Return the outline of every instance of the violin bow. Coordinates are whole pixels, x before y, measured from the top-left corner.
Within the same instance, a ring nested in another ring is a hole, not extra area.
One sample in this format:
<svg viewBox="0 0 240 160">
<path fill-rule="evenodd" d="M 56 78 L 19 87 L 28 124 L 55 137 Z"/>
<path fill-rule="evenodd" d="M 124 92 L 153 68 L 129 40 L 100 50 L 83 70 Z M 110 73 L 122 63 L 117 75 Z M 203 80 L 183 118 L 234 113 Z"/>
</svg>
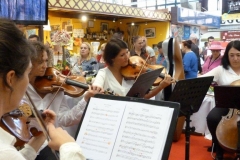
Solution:
<svg viewBox="0 0 240 160">
<path fill-rule="evenodd" d="M 31 104 L 29 104 L 36 119 L 42 129 L 44 135 L 46 136 L 48 142 L 49 140 L 50 142 L 50 135 L 48 134 L 48 130 L 42 117 L 42 115 L 40 115 L 40 113 L 37 109 L 30 96 L 26 90 L 26 93 L 25 94 L 27 98 L 30 103 Z M 59 160 L 59 156 L 53 149 L 52 151 L 58 160 Z"/>
<path fill-rule="evenodd" d="M 142 66 L 135 80 L 136 83 L 136 81 L 140 75 L 143 69 L 146 65 L 148 58 L 149 60 L 149 54 L 146 59 L 144 64 Z"/>
<path fill-rule="evenodd" d="M 69 76 L 71 72 L 71 69 L 78 63 L 76 62 L 72 67 L 66 76 L 64 80 L 58 89 L 55 93 L 49 104 L 46 109 L 48 109 L 50 107 L 54 100 L 57 94 L 60 90 L 64 83 L 67 79 Z"/>
</svg>

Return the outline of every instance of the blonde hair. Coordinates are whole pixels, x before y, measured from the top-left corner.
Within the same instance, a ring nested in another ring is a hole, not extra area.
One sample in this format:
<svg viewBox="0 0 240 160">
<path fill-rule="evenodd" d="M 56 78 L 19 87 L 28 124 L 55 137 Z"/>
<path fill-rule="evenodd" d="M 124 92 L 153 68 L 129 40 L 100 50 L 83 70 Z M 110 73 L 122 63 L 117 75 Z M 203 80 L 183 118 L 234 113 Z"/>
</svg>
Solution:
<svg viewBox="0 0 240 160">
<path fill-rule="evenodd" d="M 89 49 L 89 53 L 87 58 L 86 59 L 86 60 L 90 60 L 93 56 L 94 58 L 93 54 L 94 55 L 92 46 L 87 42 L 83 42 L 80 47 L 84 44 L 87 45 L 88 49 Z M 80 53 L 80 57 L 81 59 L 81 55 Z"/>
<path fill-rule="evenodd" d="M 101 51 L 104 47 L 105 49 L 105 47 L 107 43 L 103 43 L 100 47 Z"/>
</svg>

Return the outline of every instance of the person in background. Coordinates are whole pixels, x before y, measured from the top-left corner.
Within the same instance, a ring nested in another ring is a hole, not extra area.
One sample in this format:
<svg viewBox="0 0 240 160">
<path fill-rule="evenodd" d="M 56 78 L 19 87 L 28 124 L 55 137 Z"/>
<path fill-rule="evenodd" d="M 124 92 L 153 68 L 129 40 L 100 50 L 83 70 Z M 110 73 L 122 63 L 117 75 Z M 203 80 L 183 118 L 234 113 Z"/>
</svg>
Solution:
<svg viewBox="0 0 240 160">
<path fill-rule="evenodd" d="M 83 42 L 80 47 L 80 55 L 78 63 L 78 65 L 82 68 L 83 74 L 84 75 L 85 75 L 87 71 L 88 73 L 89 71 L 91 72 L 93 71 L 97 73 L 97 72 L 99 68 L 96 58 L 92 55 L 94 55 L 93 52 L 92 46 L 87 42 Z"/>
<path fill-rule="evenodd" d="M 149 54 L 150 58 L 150 64 L 155 64 L 156 63 L 156 59 L 155 52 L 152 47 L 148 46 L 147 43 L 147 38 L 144 36 L 142 36 L 143 45 L 142 43 L 143 47 L 142 48 L 143 52 L 145 52 Z"/>
<path fill-rule="evenodd" d="M 118 31 L 114 33 L 112 37 L 113 38 L 117 38 L 123 40 L 124 38 L 124 32 L 122 31 Z"/>
<path fill-rule="evenodd" d="M 163 54 L 162 45 L 163 41 L 162 41 L 157 44 L 158 52 L 159 53 L 157 57 L 156 64 L 158 64 L 163 65 L 166 69 L 167 67 L 167 62 Z"/>
<path fill-rule="evenodd" d="M 231 41 L 227 46 L 221 61 L 221 65 L 218 66 L 207 73 L 203 75 L 199 76 L 201 77 L 214 76 L 214 77 L 213 81 L 217 82 L 218 85 L 230 85 L 232 82 L 240 79 L 240 41 L 238 40 L 234 40 L 236 41 Z M 223 116 L 227 115 L 229 111 L 229 108 L 218 108 L 214 107 L 209 113 L 207 117 L 207 125 L 212 136 L 212 141 L 214 145 L 214 149 L 212 150 L 216 150 L 216 155 L 215 160 L 223 160 L 224 151 L 220 145 L 216 136 L 216 133 L 217 127 Z M 230 135 L 225 135 L 228 136 Z"/>
<path fill-rule="evenodd" d="M 101 46 L 97 56 L 97 60 L 99 64 L 99 69 L 106 67 L 105 61 L 104 61 L 103 57 L 106 44 L 107 43 L 103 43 Z"/>
<path fill-rule="evenodd" d="M 119 39 L 111 39 L 106 45 L 105 49 L 104 58 L 105 61 L 107 65 L 107 67 L 100 69 L 93 83 L 94 86 L 102 87 L 105 90 L 109 89 L 113 91 L 114 91 L 114 93 L 120 96 L 126 96 L 126 95 L 132 86 L 134 84 L 135 80 L 125 80 L 121 72 L 121 68 L 127 66 L 129 61 L 128 52 L 128 48 L 127 44 L 123 41 Z M 164 79 L 159 85 L 144 96 L 144 98 L 148 99 L 154 96 L 160 92 L 161 90 L 169 85 L 173 82 L 171 77 L 170 76 L 166 74 Z"/>
<path fill-rule="evenodd" d="M 196 54 L 198 62 L 197 61 L 198 67 L 198 73 L 201 74 L 202 73 L 202 69 L 201 65 L 200 60 L 199 48 L 197 44 L 198 40 L 198 39 L 197 35 L 192 33 L 190 36 L 190 38 L 189 38 L 192 42 L 191 46 L 191 50 Z"/>
<path fill-rule="evenodd" d="M 210 51 L 211 49 L 212 54 L 211 56 L 207 56 L 207 57 L 204 64 L 202 68 L 203 70 L 202 74 L 204 74 L 210 71 L 214 68 L 220 65 L 221 63 L 222 56 L 221 55 L 221 50 L 225 49 L 222 47 L 220 42 L 214 41 L 209 48 Z"/>
<path fill-rule="evenodd" d="M 33 34 L 29 36 L 28 39 L 30 41 L 40 41 L 40 39 L 38 35 L 34 34 Z"/>
<path fill-rule="evenodd" d="M 204 54 L 205 56 L 207 52 L 208 42 L 204 42 L 204 46 L 203 46 L 200 54 L 200 58 L 201 62 L 203 62 L 201 65 L 203 65 L 203 64 L 205 60 L 206 55 L 204 58 Z"/>
<path fill-rule="evenodd" d="M 51 48 L 50 49 L 50 44 L 51 43 L 47 42 L 45 44 L 47 51 L 46 49 L 48 56 L 48 62 L 47 66 L 49 67 L 53 67 L 54 65 L 53 52 Z M 32 34 L 34 35 L 30 35 L 28 38 L 28 40 L 32 42 L 35 41 L 39 41 L 40 43 L 40 37 L 38 35 Z"/>
<path fill-rule="evenodd" d="M 139 56 L 143 58 L 145 61 L 148 57 L 147 63 L 150 64 L 151 64 L 150 57 L 152 56 L 147 53 L 149 52 L 145 52 L 143 49 L 143 40 L 141 36 L 134 36 L 132 42 L 133 40 L 133 48 L 130 52 L 130 56 Z"/>
<path fill-rule="evenodd" d="M 30 59 L 31 53 L 33 49 L 24 35 L 16 26 L 14 23 L 9 20 L 4 19 L 0 19 L 0 83 L 0 117 L 18 108 L 21 101 L 26 91 L 29 81 L 28 76 L 32 68 L 32 64 Z M 75 160 L 83 160 L 85 159 L 83 155 L 79 146 L 71 136 L 67 134 L 67 132 L 60 128 L 55 128 L 54 123 L 56 116 L 54 112 L 49 110 L 45 110 L 44 112 L 46 115 L 45 121 L 51 141 L 47 144 L 54 150 L 58 150 L 60 153 L 60 160 L 66 160 L 70 159 Z M 47 138 L 42 134 L 36 137 L 32 137 L 29 142 L 25 144 L 23 149 L 19 150 L 19 151 L 13 146 L 16 141 L 16 138 L 6 131 L 0 126 L 0 160 L 34 160 L 37 155 L 37 152 Z"/>
<path fill-rule="evenodd" d="M 181 47 L 183 54 L 184 52 L 183 63 L 185 75 L 186 80 L 187 79 L 192 78 L 196 78 L 198 73 L 198 60 L 196 55 L 191 49 L 192 41 L 190 40 L 186 40 L 188 41 L 182 41 L 182 47 Z"/>
<path fill-rule="evenodd" d="M 211 36 L 209 37 L 208 38 L 208 47 L 206 48 L 207 50 L 206 54 L 204 56 L 205 59 L 206 57 L 211 55 L 213 53 L 209 50 L 208 49 L 211 45 L 214 40 L 214 38 L 215 37 Z"/>
</svg>

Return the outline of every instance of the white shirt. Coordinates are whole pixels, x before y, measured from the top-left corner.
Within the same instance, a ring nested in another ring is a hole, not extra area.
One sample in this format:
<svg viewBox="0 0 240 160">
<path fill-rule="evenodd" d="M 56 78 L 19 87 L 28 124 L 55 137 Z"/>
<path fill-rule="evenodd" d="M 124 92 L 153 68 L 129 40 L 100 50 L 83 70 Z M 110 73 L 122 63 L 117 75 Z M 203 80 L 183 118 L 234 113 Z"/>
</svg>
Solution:
<svg viewBox="0 0 240 160">
<path fill-rule="evenodd" d="M 25 144 L 24 148 L 19 151 L 18 152 L 14 146 L 13 146 L 16 141 L 16 138 L 10 134 L 0 127 L 0 160 L 33 160 L 36 158 L 37 154 L 36 152 L 30 145 L 26 144 Z"/>
<path fill-rule="evenodd" d="M 49 108 L 50 109 L 54 111 L 57 115 L 57 126 L 62 126 L 66 127 L 79 123 L 80 120 L 82 116 L 84 110 L 86 106 L 86 102 L 83 97 L 79 103 L 73 107 L 69 107 L 67 103 L 67 100 L 65 96 L 63 91 L 59 91 L 56 96 Z M 49 93 L 43 98 L 40 97 L 31 84 L 29 84 L 27 90 L 33 101 L 38 110 L 45 110 L 48 106 L 52 100 L 53 97 L 55 93 Z M 24 100 L 28 102 L 26 98 L 24 96 Z"/>
<path fill-rule="evenodd" d="M 33 160 L 35 159 L 37 155 L 36 152 L 30 145 L 26 144 L 22 150 L 18 151 L 16 149 L 13 145 L 16 141 L 15 137 L 14 137 L 0 127 L 0 160 Z M 77 143 L 73 142 L 69 142 L 62 145 L 61 146 L 59 150 L 60 152 L 60 160 L 85 160 L 85 158 L 83 155 L 79 145 Z"/>
<path fill-rule="evenodd" d="M 97 75 L 93 83 L 93 85 L 100 86 L 98 87 L 103 87 L 104 90 L 110 89 L 110 90 L 114 91 L 114 93 L 119 95 L 120 96 L 125 96 L 128 92 L 132 86 L 134 82 L 134 80 L 127 80 L 123 79 L 122 81 L 122 85 L 118 82 L 112 73 L 108 68 L 109 67 L 105 67 L 105 68 L 99 70 Z"/>
<path fill-rule="evenodd" d="M 146 49 L 150 57 L 154 57 L 155 56 L 155 52 L 150 46 L 146 46 Z"/>
<path fill-rule="evenodd" d="M 240 79 L 240 75 L 238 75 L 234 72 L 230 66 L 228 70 L 224 69 L 223 66 L 219 66 L 217 67 L 203 75 L 199 76 L 201 77 L 214 76 L 214 77 L 213 81 L 217 82 L 218 85 L 230 85 L 233 81 L 238 80 Z"/>
</svg>

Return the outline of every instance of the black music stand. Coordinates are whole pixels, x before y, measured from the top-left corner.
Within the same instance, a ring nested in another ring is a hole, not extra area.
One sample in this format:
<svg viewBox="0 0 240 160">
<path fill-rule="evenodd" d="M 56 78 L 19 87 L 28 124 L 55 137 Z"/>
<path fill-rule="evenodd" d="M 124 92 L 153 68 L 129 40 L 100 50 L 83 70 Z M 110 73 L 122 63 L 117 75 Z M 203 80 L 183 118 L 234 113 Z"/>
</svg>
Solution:
<svg viewBox="0 0 240 160">
<path fill-rule="evenodd" d="M 129 91 L 126 96 L 131 97 L 143 98 L 147 92 L 151 87 L 154 82 L 159 76 L 163 69 L 164 68 L 158 68 L 160 69 L 153 70 L 140 75 Z"/>
<path fill-rule="evenodd" d="M 190 117 L 192 114 L 198 111 L 207 92 L 213 80 L 213 76 L 209 77 L 204 77 L 192 79 L 180 80 L 177 82 L 171 95 L 169 99 L 169 101 L 178 102 L 180 103 L 180 112 L 179 116 L 184 116 L 186 117 L 185 122 L 186 120 L 185 135 L 186 140 L 185 147 L 185 160 L 189 160 L 189 152 L 190 136 L 190 132 L 195 130 L 195 128 L 194 127 L 190 127 L 190 121 L 191 123 Z"/>
<path fill-rule="evenodd" d="M 240 95 L 240 86 L 215 86 L 214 88 L 214 92 L 216 107 L 221 108 L 235 108 L 239 110 L 240 110 L 240 99 L 239 101 Z M 240 121 L 237 121 L 238 135 L 237 147 L 235 160 L 239 160 L 240 158 Z"/>
</svg>

